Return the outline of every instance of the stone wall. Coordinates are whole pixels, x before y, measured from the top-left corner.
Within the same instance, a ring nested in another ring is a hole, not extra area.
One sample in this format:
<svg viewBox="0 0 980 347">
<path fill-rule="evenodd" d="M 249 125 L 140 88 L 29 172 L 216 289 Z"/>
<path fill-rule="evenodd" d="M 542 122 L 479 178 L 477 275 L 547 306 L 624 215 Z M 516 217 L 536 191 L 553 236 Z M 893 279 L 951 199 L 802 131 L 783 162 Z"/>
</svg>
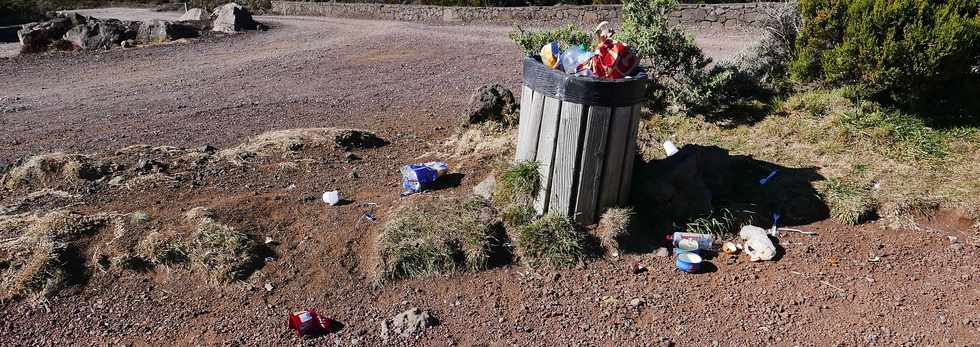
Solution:
<svg viewBox="0 0 980 347">
<path fill-rule="evenodd" d="M 449 7 L 414 5 L 399 5 L 364 3 L 348 3 L 273 1 L 273 13 L 283 15 L 319 16 L 366 19 L 375 19 L 433 23 L 486 24 L 509 25 L 517 24 L 533 26 L 551 26 L 569 23 L 585 26 L 591 26 L 603 20 L 618 22 L 621 10 L 620 5 L 568 6 L 527 7 Z M 671 15 L 673 23 L 696 28 L 732 28 L 753 29 L 758 27 L 768 8 L 783 5 L 777 2 L 755 2 L 749 3 L 714 4 L 681 4 Z"/>
</svg>

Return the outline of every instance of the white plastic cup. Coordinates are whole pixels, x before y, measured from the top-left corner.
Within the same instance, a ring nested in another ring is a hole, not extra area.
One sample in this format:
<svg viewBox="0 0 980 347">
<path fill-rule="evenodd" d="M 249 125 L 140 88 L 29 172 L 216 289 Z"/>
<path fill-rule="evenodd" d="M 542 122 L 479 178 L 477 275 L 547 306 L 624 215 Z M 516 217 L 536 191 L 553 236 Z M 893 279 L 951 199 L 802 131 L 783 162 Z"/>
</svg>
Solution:
<svg viewBox="0 0 980 347">
<path fill-rule="evenodd" d="M 663 147 L 666 153 L 666 156 L 671 156 L 679 151 L 678 149 L 672 141 L 668 140 L 663 143 Z"/>
<path fill-rule="evenodd" d="M 339 191 L 329 191 L 324 193 L 322 198 L 324 202 L 332 206 L 336 205 L 340 200 L 340 195 Z"/>
</svg>

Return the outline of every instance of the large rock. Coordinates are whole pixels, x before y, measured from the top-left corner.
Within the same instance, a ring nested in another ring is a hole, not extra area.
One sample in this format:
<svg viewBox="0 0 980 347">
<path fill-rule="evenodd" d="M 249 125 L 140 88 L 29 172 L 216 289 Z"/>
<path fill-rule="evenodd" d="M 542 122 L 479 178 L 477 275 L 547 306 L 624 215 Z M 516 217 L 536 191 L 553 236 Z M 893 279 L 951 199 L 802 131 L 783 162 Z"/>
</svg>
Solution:
<svg viewBox="0 0 980 347">
<path fill-rule="evenodd" d="M 184 38 L 197 37 L 199 34 L 198 29 L 192 25 L 187 23 L 172 22 L 156 20 L 141 22 L 135 39 L 143 44 L 158 43 Z"/>
<path fill-rule="evenodd" d="M 200 30 L 205 30 L 209 28 L 211 24 L 211 20 L 210 16 L 204 9 L 198 8 L 194 8 L 187 11 L 184 15 L 179 18 L 179 21 L 185 23 L 189 24 L 195 27 Z"/>
<path fill-rule="evenodd" d="M 215 18 L 212 24 L 212 30 L 220 32 L 232 33 L 244 30 L 253 30 L 257 28 L 258 23 L 254 21 L 250 12 L 244 7 L 235 3 L 228 3 L 215 9 L 213 16 Z"/>
<path fill-rule="evenodd" d="M 66 18 L 56 18 L 46 22 L 25 24 L 17 33 L 21 46 L 21 53 L 31 53 L 44 52 L 53 41 L 61 39 L 64 34 L 71 28 L 71 21 Z"/>
<path fill-rule="evenodd" d="M 74 27 L 65 33 L 63 39 L 69 42 L 75 47 L 85 50 L 105 49 L 109 49 L 126 39 L 129 34 L 130 28 L 124 23 L 118 20 L 111 19 L 107 20 L 88 19 L 88 20 Z"/>
<path fill-rule="evenodd" d="M 505 123 L 510 123 L 509 117 L 513 115 L 518 106 L 512 92 L 505 87 L 499 84 L 495 84 L 483 86 L 479 88 L 476 93 L 472 95 L 466 113 L 463 114 L 462 125 L 475 124 L 485 122 L 490 120 Z"/>
<path fill-rule="evenodd" d="M 381 332 L 380 334 L 383 340 L 387 341 L 392 337 L 398 336 L 405 337 L 417 337 L 422 335 L 425 329 L 439 323 L 428 311 L 423 311 L 418 308 L 412 308 L 391 318 L 382 322 Z"/>
<path fill-rule="evenodd" d="M 203 9 L 199 8 L 192 8 L 179 18 L 179 21 L 210 21 L 210 17 L 207 12 Z"/>
</svg>

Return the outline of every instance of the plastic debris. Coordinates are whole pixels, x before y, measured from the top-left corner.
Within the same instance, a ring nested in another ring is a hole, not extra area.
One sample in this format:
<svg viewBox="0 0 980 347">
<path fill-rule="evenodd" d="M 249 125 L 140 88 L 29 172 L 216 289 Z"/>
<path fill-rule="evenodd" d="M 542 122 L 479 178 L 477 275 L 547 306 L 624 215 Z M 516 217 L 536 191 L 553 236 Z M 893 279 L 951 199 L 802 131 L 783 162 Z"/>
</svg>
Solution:
<svg viewBox="0 0 980 347">
<path fill-rule="evenodd" d="M 557 42 L 549 42 L 542 47 L 540 53 L 541 60 L 543 64 L 550 68 L 554 69 L 558 68 L 560 62 L 561 56 L 559 46 Z"/>
<path fill-rule="evenodd" d="M 582 70 L 584 64 L 588 62 L 594 54 L 581 46 L 571 46 L 561 55 L 560 64 L 563 71 L 570 74 L 576 74 Z"/>
<path fill-rule="evenodd" d="M 361 214 L 355 222 L 354 228 L 356 229 L 359 225 L 362 220 L 364 220 L 372 224 L 377 224 L 378 222 L 374 214 L 377 208 L 377 204 L 368 202 L 360 205 L 360 209 L 363 210 Z"/>
<path fill-rule="evenodd" d="M 314 336 L 333 332 L 333 322 L 330 318 L 322 317 L 317 314 L 316 310 L 310 308 L 302 311 L 291 313 L 288 319 L 288 327 L 296 331 L 298 336 Z"/>
<path fill-rule="evenodd" d="M 709 234 L 690 233 L 682 232 L 676 232 L 666 238 L 672 241 L 672 243 L 675 248 L 675 253 L 677 253 L 678 249 L 697 250 L 707 250 L 711 248 L 715 238 Z"/>
<path fill-rule="evenodd" d="M 438 177 L 445 175 L 448 171 L 448 166 L 445 162 L 437 161 L 418 164 L 413 164 L 404 166 L 400 169 L 403 179 L 403 184 L 402 186 L 405 191 L 402 195 L 408 195 L 422 191 L 435 182 Z"/>
<path fill-rule="evenodd" d="M 324 192 L 322 198 L 324 202 L 332 206 L 337 205 L 340 201 L 340 195 L 339 191 L 327 191 L 329 192 Z"/>
<path fill-rule="evenodd" d="M 743 249 L 750 257 L 750 261 L 765 261 L 773 259 L 777 253 L 774 245 L 767 234 L 766 230 L 752 225 L 742 227 L 739 233 L 740 238 L 744 241 Z"/>
<path fill-rule="evenodd" d="M 679 150 L 673 142 L 669 140 L 668 140 L 663 143 L 663 147 L 667 157 L 671 156 L 677 153 Z"/>
<path fill-rule="evenodd" d="M 772 170 L 769 175 L 768 175 L 764 178 L 760 179 L 759 182 L 760 185 L 764 185 L 771 181 L 778 172 L 778 170 Z"/>
<path fill-rule="evenodd" d="M 723 253 L 731 255 L 738 253 L 739 249 L 737 245 L 733 242 L 726 242 L 722 245 L 721 249 Z"/>
<path fill-rule="evenodd" d="M 685 272 L 690 273 L 696 273 L 700 271 L 702 260 L 701 256 L 697 254 L 688 252 L 689 253 L 683 253 L 678 255 L 675 264 L 677 268 Z"/>
</svg>

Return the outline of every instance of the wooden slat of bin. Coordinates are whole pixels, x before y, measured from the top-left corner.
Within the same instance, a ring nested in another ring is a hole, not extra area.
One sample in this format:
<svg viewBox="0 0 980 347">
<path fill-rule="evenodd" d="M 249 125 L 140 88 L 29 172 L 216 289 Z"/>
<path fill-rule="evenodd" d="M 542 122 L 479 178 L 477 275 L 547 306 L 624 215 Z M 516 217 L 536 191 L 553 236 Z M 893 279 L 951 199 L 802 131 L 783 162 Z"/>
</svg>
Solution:
<svg viewBox="0 0 980 347">
<path fill-rule="evenodd" d="M 626 144 L 622 177 L 619 193 L 619 206 L 627 206 L 630 195 L 635 158 L 636 148 L 636 135 L 638 130 L 638 126 L 640 118 L 641 105 L 634 105 L 631 112 L 629 132 Z"/>
<path fill-rule="evenodd" d="M 555 148 L 555 141 L 557 134 L 561 105 L 561 101 L 557 99 L 549 97 L 545 97 L 544 106 L 541 119 L 540 133 L 538 139 L 536 159 L 539 166 L 540 188 L 538 196 L 535 203 L 535 207 L 538 213 L 543 214 L 547 209 L 550 196 L 551 182 L 551 177 Z"/>
<path fill-rule="evenodd" d="M 602 182 L 600 185 L 599 200 L 597 208 L 597 214 L 601 214 L 604 209 L 618 204 L 620 188 L 624 166 L 623 160 L 625 155 L 626 143 L 630 126 L 632 111 L 632 107 L 615 107 L 611 119 L 611 124 L 607 142 L 607 155 L 602 176 Z"/>
<path fill-rule="evenodd" d="M 595 216 L 606 149 L 607 137 L 612 109 L 608 107 L 591 106 L 588 110 L 581 159 L 581 169 L 579 175 L 579 187 L 575 203 L 575 220 L 583 224 L 592 224 L 595 220 Z"/>
<path fill-rule="evenodd" d="M 586 109 L 582 104 L 567 102 L 562 102 L 557 139 L 554 166 L 549 210 L 565 216 L 571 216 L 574 205 L 573 200 L 577 169 L 583 114 Z"/>
<path fill-rule="evenodd" d="M 520 111 L 519 128 L 519 138 L 517 150 L 516 161 L 518 162 L 535 160 L 537 149 L 539 131 L 541 123 L 541 116 L 545 97 L 542 93 L 534 91 L 527 86 L 523 86 Z"/>
</svg>

